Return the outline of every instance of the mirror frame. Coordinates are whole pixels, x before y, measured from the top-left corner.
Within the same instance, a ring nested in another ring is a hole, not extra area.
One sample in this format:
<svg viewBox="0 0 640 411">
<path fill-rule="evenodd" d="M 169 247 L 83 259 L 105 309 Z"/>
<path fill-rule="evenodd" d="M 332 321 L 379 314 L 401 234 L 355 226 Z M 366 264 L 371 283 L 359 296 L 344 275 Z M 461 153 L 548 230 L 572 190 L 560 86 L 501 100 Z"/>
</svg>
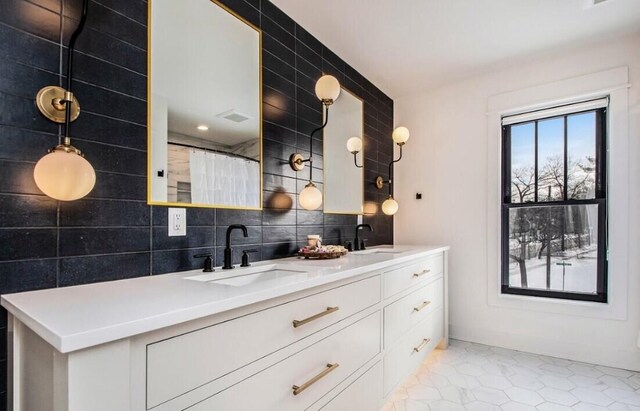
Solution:
<svg viewBox="0 0 640 411">
<path fill-rule="evenodd" d="M 327 141 L 324 137 L 324 130 L 323 133 L 323 202 L 323 213 L 326 214 L 359 215 L 364 215 L 365 195 L 365 155 L 364 155 L 366 147 L 365 141 L 364 124 L 364 99 L 359 96 L 341 84 L 341 93 L 346 92 L 361 102 L 362 106 L 361 131 L 361 136 L 363 147 L 360 153 L 362 156 L 362 197 L 361 212 L 331 211 L 329 211 L 324 208 L 324 204 L 326 204 L 327 193 L 326 188 L 326 175 L 327 171 L 324 165 L 324 157 Z M 344 150 L 347 150 L 346 146 L 344 146 Z"/>
<path fill-rule="evenodd" d="M 151 166 L 151 146 L 152 142 L 151 121 L 151 80 L 152 76 L 151 63 L 151 45 L 152 15 L 151 11 L 153 0 L 148 0 L 147 11 L 147 125 L 147 205 L 174 207 L 212 208 L 225 209 L 248 210 L 262 211 L 264 207 L 264 163 L 263 140 L 263 66 L 263 34 L 262 30 L 219 1 L 220 0 L 206 0 L 216 5 L 257 32 L 259 40 L 259 97 L 259 120 L 260 166 L 260 186 L 259 207 L 237 206 L 210 204 L 152 201 L 151 190 L 151 177 L 152 173 Z"/>
</svg>

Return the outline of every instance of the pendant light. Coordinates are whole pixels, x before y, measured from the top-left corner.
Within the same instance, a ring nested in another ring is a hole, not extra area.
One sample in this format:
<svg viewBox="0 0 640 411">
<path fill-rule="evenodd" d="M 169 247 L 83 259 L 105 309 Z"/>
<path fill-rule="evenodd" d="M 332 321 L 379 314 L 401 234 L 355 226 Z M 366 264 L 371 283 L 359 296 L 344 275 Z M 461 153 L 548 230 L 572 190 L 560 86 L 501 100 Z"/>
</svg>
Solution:
<svg viewBox="0 0 640 411">
<path fill-rule="evenodd" d="M 48 196 L 61 201 L 70 201 L 79 199 L 85 196 L 93 189 L 96 179 L 95 171 L 80 150 L 71 145 L 70 131 L 70 123 L 79 117 L 80 110 L 79 103 L 71 91 L 72 83 L 72 77 L 73 57 L 77 38 L 83 29 L 86 21 L 88 0 L 83 0 L 82 13 L 80 21 L 70 40 L 67 59 L 67 82 L 66 89 L 56 86 L 47 86 L 39 91 L 36 98 L 36 105 L 44 116 L 57 123 L 64 123 L 64 137 L 61 144 L 53 148 L 36 163 L 34 170 L 34 179 L 39 189 Z"/>
<path fill-rule="evenodd" d="M 299 202 L 302 207 L 307 210 L 316 210 L 322 205 L 323 197 L 321 192 L 312 181 L 313 171 L 313 135 L 325 128 L 328 122 L 329 106 L 339 97 L 341 89 L 339 81 L 334 76 L 328 75 L 324 75 L 316 82 L 315 91 L 317 97 L 322 103 L 325 109 L 324 122 L 321 126 L 313 130 L 310 134 L 310 151 L 309 158 L 305 159 L 300 153 L 293 153 L 289 159 L 289 163 L 292 169 L 296 171 L 300 171 L 304 169 L 305 163 L 309 162 L 309 181 L 299 195 Z"/>
<path fill-rule="evenodd" d="M 378 176 L 375 181 L 376 187 L 381 190 L 386 182 L 389 186 L 389 196 L 382 204 L 382 210 L 384 214 L 393 216 L 398 211 L 399 207 L 398 203 L 393 197 L 393 165 L 402 159 L 402 151 L 403 147 L 409 139 L 410 135 L 409 130 L 405 127 L 402 126 L 395 128 L 392 134 L 392 139 L 400 148 L 400 154 L 398 159 L 392 160 L 389 164 L 389 180 L 385 181 L 381 176 Z"/>
</svg>

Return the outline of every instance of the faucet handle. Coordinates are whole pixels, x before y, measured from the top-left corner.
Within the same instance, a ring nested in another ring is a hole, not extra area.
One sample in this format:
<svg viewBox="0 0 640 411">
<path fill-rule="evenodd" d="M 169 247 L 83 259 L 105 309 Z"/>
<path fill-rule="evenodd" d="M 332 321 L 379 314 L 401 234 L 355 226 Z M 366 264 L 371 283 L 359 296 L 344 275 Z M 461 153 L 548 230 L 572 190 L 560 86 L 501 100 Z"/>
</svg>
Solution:
<svg viewBox="0 0 640 411">
<path fill-rule="evenodd" d="M 346 241 L 345 245 L 348 252 L 349 251 L 353 251 L 353 246 L 351 241 Z"/>
<path fill-rule="evenodd" d="M 201 253 L 203 254 L 198 254 L 194 255 L 194 258 L 205 258 L 203 272 L 211 272 L 216 271 L 213 269 L 213 265 L 212 254 L 210 253 Z"/>
<path fill-rule="evenodd" d="M 240 267 L 248 267 L 252 264 L 249 263 L 249 261 L 248 253 L 254 253 L 259 251 L 255 249 L 251 249 L 249 250 L 243 250 L 242 259 L 242 261 Z"/>
</svg>

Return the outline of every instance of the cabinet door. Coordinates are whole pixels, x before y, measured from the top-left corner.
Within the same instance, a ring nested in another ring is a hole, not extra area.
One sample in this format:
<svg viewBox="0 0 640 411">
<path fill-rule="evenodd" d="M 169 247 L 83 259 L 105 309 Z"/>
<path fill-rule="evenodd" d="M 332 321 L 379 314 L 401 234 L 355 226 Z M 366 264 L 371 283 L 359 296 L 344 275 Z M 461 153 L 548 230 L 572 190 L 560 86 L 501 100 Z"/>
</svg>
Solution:
<svg viewBox="0 0 640 411">
<path fill-rule="evenodd" d="M 190 411 L 271 411 L 297 411 L 306 409 L 317 401 L 380 352 L 380 312 L 376 312 L 261 372 L 205 400 L 187 408 Z"/>
</svg>

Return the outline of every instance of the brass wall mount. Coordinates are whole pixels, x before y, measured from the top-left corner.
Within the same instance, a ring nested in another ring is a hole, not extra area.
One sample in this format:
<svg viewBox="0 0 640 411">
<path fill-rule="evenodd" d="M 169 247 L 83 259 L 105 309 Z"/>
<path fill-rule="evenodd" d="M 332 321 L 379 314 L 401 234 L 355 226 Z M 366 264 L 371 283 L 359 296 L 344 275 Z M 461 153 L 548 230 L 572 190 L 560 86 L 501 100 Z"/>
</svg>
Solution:
<svg viewBox="0 0 640 411">
<path fill-rule="evenodd" d="M 36 105 L 41 113 L 48 119 L 57 123 L 65 123 L 66 107 L 68 99 L 70 102 L 70 110 L 71 114 L 70 121 L 75 121 L 78 117 L 80 113 L 80 106 L 76 97 L 63 88 L 58 86 L 46 86 L 38 91 L 35 101 Z"/>
</svg>

